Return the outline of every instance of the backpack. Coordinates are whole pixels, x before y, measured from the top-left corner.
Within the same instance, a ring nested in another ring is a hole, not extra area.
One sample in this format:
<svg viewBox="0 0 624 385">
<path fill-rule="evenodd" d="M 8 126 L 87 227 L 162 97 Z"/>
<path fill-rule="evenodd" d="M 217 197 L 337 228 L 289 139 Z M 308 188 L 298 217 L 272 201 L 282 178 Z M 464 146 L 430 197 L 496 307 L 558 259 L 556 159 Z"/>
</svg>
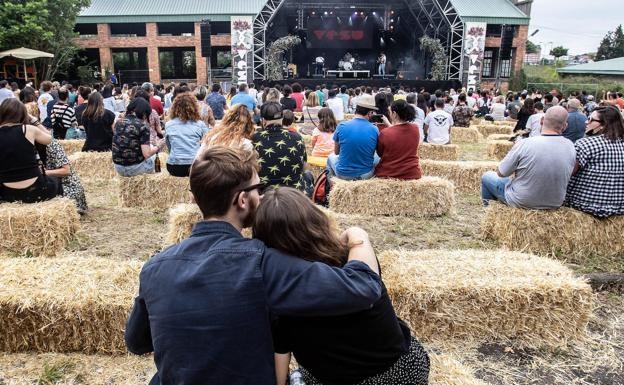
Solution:
<svg viewBox="0 0 624 385">
<path fill-rule="evenodd" d="M 55 139 L 59 139 L 62 140 L 66 139 L 67 128 L 63 126 L 63 117 L 67 109 L 67 108 L 60 114 L 55 114 L 54 118 L 52 120 L 52 125 L 53 135 Z"/>
<path fill-rule="evenodd" d="M 314 184 L 311 198 L 313 203 L 326 207 L 330 206 L 329 204 L 330 181 L 328 177 L 328 170 L 324 170 L 317 178 Z"/>
</svg>

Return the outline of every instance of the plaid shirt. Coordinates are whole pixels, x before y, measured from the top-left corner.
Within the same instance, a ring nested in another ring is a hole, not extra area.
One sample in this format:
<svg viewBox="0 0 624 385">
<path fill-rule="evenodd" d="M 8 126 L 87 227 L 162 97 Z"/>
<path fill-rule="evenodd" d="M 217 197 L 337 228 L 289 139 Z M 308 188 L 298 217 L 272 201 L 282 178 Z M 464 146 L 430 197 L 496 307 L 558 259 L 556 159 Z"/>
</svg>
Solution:
<svg viewBox="0 0 624 385">
<path fill-rule="evenodd" d="M 567 188 L 566 205 L 601 218 L 624 214 L 624 140 L 610 141 L 602 135 L 588 137 L 578 140 L 575 145 L 577 156 L 577 161 L 580 166 L 578 173 L 572 177 Z"/>
</svg>

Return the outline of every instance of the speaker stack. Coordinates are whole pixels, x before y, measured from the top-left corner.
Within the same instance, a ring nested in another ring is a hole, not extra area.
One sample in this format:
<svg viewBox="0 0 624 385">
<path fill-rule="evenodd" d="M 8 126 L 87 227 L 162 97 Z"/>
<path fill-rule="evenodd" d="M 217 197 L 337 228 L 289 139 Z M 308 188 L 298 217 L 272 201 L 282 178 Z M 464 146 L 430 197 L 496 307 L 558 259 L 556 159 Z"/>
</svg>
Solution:
<svg viewBox="0 0 624 385">
<path fill-rule="evenodd" d="M 201 56 L 207 58 L 211 57 L 211 25 L 209 20 L 203 20 L 200 26 L 201 53 Z"/>
</svg>

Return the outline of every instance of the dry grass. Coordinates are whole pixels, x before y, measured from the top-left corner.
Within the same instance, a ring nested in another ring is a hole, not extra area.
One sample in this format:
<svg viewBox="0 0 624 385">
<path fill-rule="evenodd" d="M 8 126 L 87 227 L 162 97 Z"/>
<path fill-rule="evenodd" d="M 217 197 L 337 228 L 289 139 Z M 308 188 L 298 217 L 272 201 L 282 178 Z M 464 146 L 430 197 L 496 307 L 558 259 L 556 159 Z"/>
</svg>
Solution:
<svg viewBox="0 0 624 385">
<path fill-rule="evenodd" d="M 462 142 L 477 143 L 484 138 L 476 127 L 452 127 L 451 132 L 451 140 L 454 142 Z"/>
<path fill-rule="evenodd" d="M 100 178 L 109 179 L 113 178 L 117 175 L 112 160 L 112 152 L 77 152 L 70 156 L 69 159 L 74 169 L 82 179 L 93 178 Z"/>
<path fill-rule="evenodd" d="M 426 143 L 422 142 L 418 147 L 419 157 L 422 159 L 439 160 L 454 161 L 458 160 L 459 154 L 459 148 L 457 145 L 453 144 L 442 145 Z"/>
<path fill-rule="evenodd" d="M 174 177 L 165 172 L 160 173 L 141 175 L 133 177 L 121 177 L 119 184 L 119 202 L 122 207 L 139 207 L 155 209 L 167 209 L 174 206 L 179 203 L 186 203 L 191 202 L 191 195 L 189 191 L 189 178 Z"/>
<path fill-rule="evenodd" d="M 138 275 L 143 262 L 135 260 L 123 262 L 94 258 L 89 258 L 68 258 L 42 259 L 25 258 L 0 260 L 0 280 L 2 284 L 0 294 L 0 350 L 10 352 L 72 352 L 113 354 L 126 352 L 123 334 L 126 320 L 133 303 L 134 296 L 138 291 Z"/>
<path fill-rule="evenodd" d="M 423 159 L 420 162 L 424 175 L 440 177 L 449 180 L 454 183 L 456 189 L 460 191 L 478 193 L 481 187 L 481 176 L 487 171 L 492 171 L 496 170 L 498 166 L 498 162 L 484 161 L 480 162 L 470 161 L 463 162 L 441 161 L 435 161 Z"/>
<path fill-rule="evenodd" d="M 59 143 L 63 148 L 67 156 L 69 156 L 75 153 L 80 152 L 81 152 L 83 147 L 85 143 L 85 139 L 77 139 L 73 140 L 59 140 Z"/>
<path fill-rule="evenodd" d="M 587 258 L 594 256 L 606 258 L 613 257 L 621 257 L 624 253 L 624 237 L 621 232 L 624 227 L 624 216 L 616 216 L 601 220 L 580 211 L 565 207 L 555 210 L 529 210 L 512 208 L 501 204 L 492 203 L 486 211 L 486 216 L 482 225 L 483 237 L 497 241 L 502 246 L 517 250 L 525 250 L 533 252 L 557 256 L 573 262 L 584 263 Z"/>
<path fill-rule="evenodd" d="M 460 340 L 484 342 L 497 341 L 525 347 L 557 347 L 564 346 L 573 341 L 583 341 L 586 336 L 586 328 L 592 313 L 592 292 L 590 286 L 582 279 L 574 277 L 573 272 L 556 260 L 517 252 L 469 250 L 454 251 L 448 250 L 434 250 L 412 251 L 398 250 L 383 252 L 380 256 L 385 282 L 398 315 L 409 323 L 415 336 L 426 341 L 447 341 Z"/>
<path fill-rule="evenodd" d="M 337 178 L 332 178 L 332 187 L 329 198 L 331 210 L 339 213 L 373 215 L 420 217 L 429 217 L 445 215 L 453 212 L 455 204 L 454 187 L 452 183 L 444 179 L 433 177 L 424 177 L 418 180 L 403 181 L 403 180 L 374 178 L 368 180 L 354 181 L 344 181 Z"/>
<path fill-rule="evenodd" d="M 0 255 L 21 256 L 51 257 L 56 255 L 64 249 L 80 228 L 80 218 L 75 205 L 73 201 L 67 198 L 56 198 L 49 201 L 29 204 L 13 203 L 6 203 L 0 204 Z"/>
<path fill-rule="evenodd" d="M 502 160 L 507 155 L 514 145 L 514 143 L 507 140 L 488 140 L 487 145 L 487 151 L 489 156 L 498 160 Z"/>
<path fill-rule="evenodd" d="M 513 134 L 513 128 L 507 125 L 485 124 L 481 124 L 476 127 L 483 136 L 483 137 L 487 137 L 493 134 Z"/>
<path fill-rule="evenodd" d="M 464 365 L 454 357 L 448 354 L 429 354 L 430 360 L 430 373 L 429 380 L 431 385 L 486 385 L 486 383 L 476 378 L 472 369 Z"/>
<path fill-rule="evenodd" d="M 515 135 L 511 134 L 492 134 L 487 137 L 487 141 L 498 140 L 509 140 Z"/>
</svg>

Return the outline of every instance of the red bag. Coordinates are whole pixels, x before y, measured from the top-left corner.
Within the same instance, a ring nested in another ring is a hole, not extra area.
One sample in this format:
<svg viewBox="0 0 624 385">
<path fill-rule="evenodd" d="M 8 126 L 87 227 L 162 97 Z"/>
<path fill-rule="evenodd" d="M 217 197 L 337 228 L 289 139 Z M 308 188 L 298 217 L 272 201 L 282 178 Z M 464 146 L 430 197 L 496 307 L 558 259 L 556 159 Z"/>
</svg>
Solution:
<svg viewBox="0 0 624 385">
<path fill-rule="evenodd" d="M 330 190 L 330 181 L 328 177 L 328 171 L 324 170 L 317 178 L 314 185 L 311 198 L 313 203 L 324 206 L 328 208 L 329 202 L 328 198 Z"/>
</svg>

